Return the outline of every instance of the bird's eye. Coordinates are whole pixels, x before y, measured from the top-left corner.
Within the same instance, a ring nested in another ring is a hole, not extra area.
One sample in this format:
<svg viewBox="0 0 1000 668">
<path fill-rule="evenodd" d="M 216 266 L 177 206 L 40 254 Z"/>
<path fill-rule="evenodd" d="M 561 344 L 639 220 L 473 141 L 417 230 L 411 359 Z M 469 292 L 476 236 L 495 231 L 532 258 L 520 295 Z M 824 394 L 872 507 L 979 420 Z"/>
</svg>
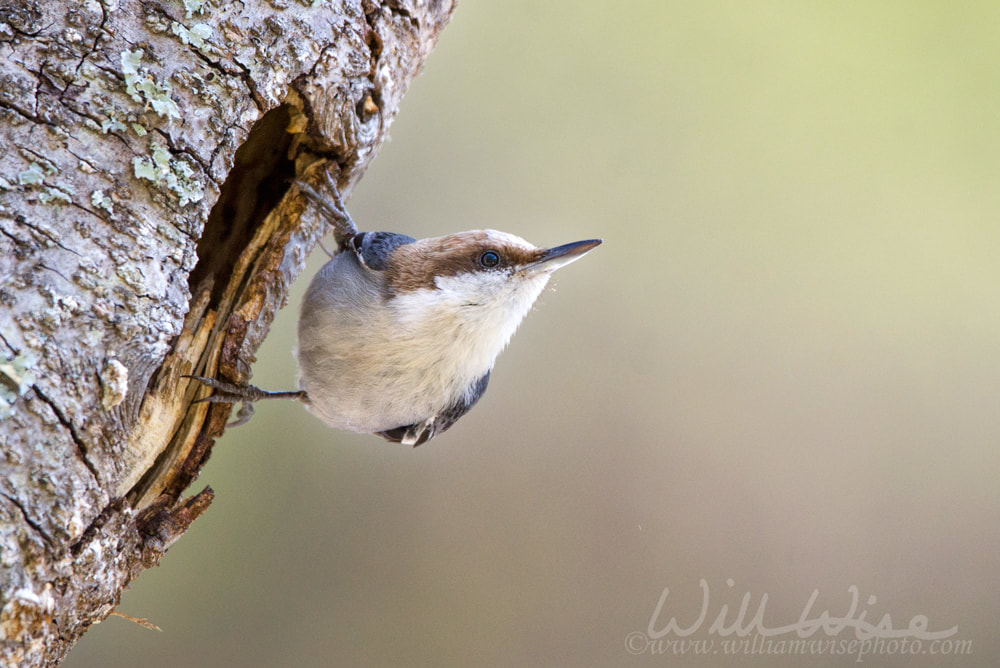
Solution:
<svg viewBox="0 0 1000 668">
<path fill-rule="evenodd" d="M 500 262 L 500 255 L 496 251 L 490 250 L 485 252 L 480 256 L 479 261 L 481 265 L 486 268 L 495 268 Z"/>
</svg>

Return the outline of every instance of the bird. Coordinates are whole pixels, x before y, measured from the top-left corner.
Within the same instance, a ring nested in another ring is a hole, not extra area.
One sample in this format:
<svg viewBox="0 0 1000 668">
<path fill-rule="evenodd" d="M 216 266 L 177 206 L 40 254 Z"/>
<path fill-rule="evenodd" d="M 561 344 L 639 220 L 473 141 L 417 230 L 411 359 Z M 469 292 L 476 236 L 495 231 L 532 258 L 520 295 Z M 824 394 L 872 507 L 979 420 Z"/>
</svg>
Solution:
<svg viewBox="0 0 1000 668">
<path fill-rule="evenodd" d="M 417 447 L 447 430 L 475 405 L 487 388 L 494 363 L 554 273 L 604 242 L 595 238 L 542 249 L 513 234 L 488 229 L 474 230 L 422 239 L 391 232 L 360 232 L 343 204 L 334 178 L 324 169 L 332 200 L 302 181 L 293 182 L 317 206 L 332 225 L 337 249 L 312 280 L 302 302 L 298 325 L 298 391 L 272 392 L 201 376 L 188 376 L 213 389 L 215 394 L 198 401 L 243 403 L 235 426 L 252 417 L 255 400 L 284 398 L 301 400 L 312 414 L 331 427 L 359 433 L 380 435 L 389 441 Z"/>
</svg>

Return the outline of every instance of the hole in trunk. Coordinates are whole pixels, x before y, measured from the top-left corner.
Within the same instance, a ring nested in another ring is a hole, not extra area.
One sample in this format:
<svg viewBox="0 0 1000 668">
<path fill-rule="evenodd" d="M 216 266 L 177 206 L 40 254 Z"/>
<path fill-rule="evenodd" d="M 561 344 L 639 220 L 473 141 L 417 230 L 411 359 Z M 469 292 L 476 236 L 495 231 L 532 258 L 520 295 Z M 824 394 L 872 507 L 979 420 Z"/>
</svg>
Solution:
<svg viewBox="0 0 1000 668">
<path fill-rule="evenodd" d="M 289 181 L 294 175 L 294 162 L 288 158 L 288 150 L 293 137 L 287 130 L 290 119 L 289 108 L 284 104 L 265 114 L 252 128 L 245 142 L 236 151 L 233 167 L 221 188 L 220 195 L 210 214 L 197 248 L 199 261 L 189 276 L 189 285 L 193 293 L 206 279 L 213 279 L 211 302 L 213 306 L 218 304 L 238 258 L 252 238 L 256 229 L 283 196 L 290 185 Z"/>
</svg>

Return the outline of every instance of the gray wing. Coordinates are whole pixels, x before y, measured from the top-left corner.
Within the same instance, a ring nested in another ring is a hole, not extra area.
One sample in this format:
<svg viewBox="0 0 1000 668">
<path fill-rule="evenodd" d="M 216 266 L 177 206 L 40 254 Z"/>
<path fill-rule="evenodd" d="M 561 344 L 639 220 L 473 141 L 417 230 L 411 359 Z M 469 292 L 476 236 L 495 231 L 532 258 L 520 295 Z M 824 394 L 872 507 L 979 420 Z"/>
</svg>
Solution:
<svg viewBox="0 0 1000 668">
<path fill-rule="evenodd" d="M 392 442 L 411 444 L 415 447 L 421 445 L 449 428 L 470 410 L 484 393 L 489 381 L 490 373 L 489 371 L 477 381 L 468 397 L 461 399 L 438 414 L 418 423 L 378 432 L 379 435 Z"/>
</svg>

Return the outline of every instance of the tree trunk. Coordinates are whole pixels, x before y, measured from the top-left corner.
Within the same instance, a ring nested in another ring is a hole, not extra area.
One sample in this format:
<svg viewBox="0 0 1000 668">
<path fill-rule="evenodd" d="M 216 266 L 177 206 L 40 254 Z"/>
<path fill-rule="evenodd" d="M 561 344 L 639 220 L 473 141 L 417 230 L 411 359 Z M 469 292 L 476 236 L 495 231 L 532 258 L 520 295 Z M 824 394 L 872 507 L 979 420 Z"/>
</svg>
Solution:
<svg viewBox="0 0 1000 668">
<path fill-rule="evenodd" d="M 246 382 L 255 352 L 324 225 L 289 181 L 294 177 L 322 187 L 322 170 L 329 169 L 347 196 L 381 145 L 400 100 L 453 11 L 453 0 L 354 0 L 318 1 L 104 0 L 35 2 L 0 0 L 0 468 L 0 663 L 36 667 L 58 663 L 85 630 L 111 613 L 129 582 L 158 559 L 213 500 L 210 488 L 183 499 L 227 422 L 230 406 L 191 403 L 199 389 L 180 375 L 198 374 Z"/>
</svg>

